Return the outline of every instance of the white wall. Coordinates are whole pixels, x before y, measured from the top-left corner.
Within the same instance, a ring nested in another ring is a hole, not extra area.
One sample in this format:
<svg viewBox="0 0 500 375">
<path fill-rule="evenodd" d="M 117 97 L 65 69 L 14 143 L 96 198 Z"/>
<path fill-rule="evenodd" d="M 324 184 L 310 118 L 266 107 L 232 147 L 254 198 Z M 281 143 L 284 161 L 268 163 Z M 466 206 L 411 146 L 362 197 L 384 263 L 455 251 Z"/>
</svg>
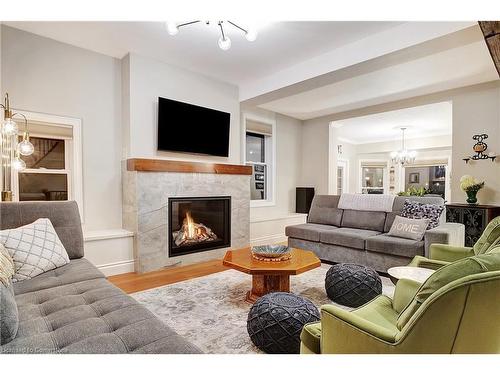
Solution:
<svg viewBox="0 0 500 375">
<path fill-rule="evenodd" d="M 453 106 L 452 139 L 451 202 L 465 202 L 464 193 L 460 190 L 458 181 L 463 174 L 470 174 L 486 181 L 486 187 L 477 195 L 481 204 L 500 204 L 500 159 L 493 163 L 488 160 L 466 164 L 461 160 L 472 153 L 472 135 L 485 132 L 490 136 L 488 140 L 489 150 L 500 155 L 500 80 L 491 82 L 413 98 L 336 114 L 306 121 L 303 127 L 303 154 L 301 180 L 302 184 L 314 186 L 318 194 L 325 194 L 328 190 L 328 131 L 330 122 L 338 120 L 378 113 L 432 103 L 451 101 Z M 412 147 L 411 140 L 407 147 Z"/>
<path fill-rule="evenodd" d="M 264 243 L 285 241 L 284 229 L 286 226 L 305 222 L 305 215 L 295 214 L 295 188 L 299 186 L 302 155 L 302 121 L 283 115 L 268 111 L 255 108 L 241 108 L 242 113 L 256 116 L 263 119 L 276 122 L 276 197 L 274 205 L 262 207 L 250 207 L 250 240 L 252 244 L 264 244 Z M 243 132 L 245 124 L 241 125 Z"/>
<path fill-rule="evenodd" d="M 240 116 L 237 86 L 232 85 L 177 67 L 130 53 L 122 67 L 127 71 L 122 75 L 129 78 L 129 125 L 128 136 L 125 140 L 128 157 L 160 158 L 182 160 L 208 161 L 240 164 Z M 231 113 L 229 157 L 222 157 L 181 153 L 157 151 L 157 109 L 158 97 L 164 97 Z"/>
<path fill-rule="evenodd" d="M 84 216 L 85 230 L 121 228 L 121 174 L 120 170 L 121 150 L 120 104 L 121 96 L 120 74 L 121 70 L 119 60 L 22 31 L 3 25 L 2 30 L 2 65 L 3 89 L 9 92 L 12 106 L 17 109 L 78 118 L 82 120 Z"/>
<path fill-rule="evenodd" d="M 1 29 L 1 71 L 3 91 L 9 91 L 12 106 L 17 109 L 82 119 L 84 222 L 86 257 L 102 268 L 106 274 L 130 271 L 134 268 L 127 264 L 133 257 L 130 234 L 122 231 L 121 192 L 121 149 L 122 145 L 121 122 L 121 64 L 119 60 L 12 28 L 3 25 Z"/>
</svg>

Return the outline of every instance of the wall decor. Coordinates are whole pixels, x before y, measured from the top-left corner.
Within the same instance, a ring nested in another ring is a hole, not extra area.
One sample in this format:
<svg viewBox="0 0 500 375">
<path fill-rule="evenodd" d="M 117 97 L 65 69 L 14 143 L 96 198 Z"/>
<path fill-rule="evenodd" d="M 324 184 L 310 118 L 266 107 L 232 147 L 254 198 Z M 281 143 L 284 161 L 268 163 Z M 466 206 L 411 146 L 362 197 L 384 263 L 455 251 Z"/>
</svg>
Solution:
<svg viewBox="0 0 500 375">
<path fill-rule="evenodd" d="M 471 160 L 485 160 L 490 159 L 493 163 L 496 158 L 495 154 L 491 152 L 487 154 L 488 145 L 483 141 L 488 138 L 488 134 L 477 134 L 471 138 L 477 142 L 473 146 L 473 151 L 476 153 L 469 157 L 463 158 L 463 159 L 467 164 Z"/>
<path fill-rule="evenodd" d="M 413 184 L 415 183 L 419 183 L 420 178 L 420 173 L 410 173 L 409 176 L 409 182 Z"/>
</svg>

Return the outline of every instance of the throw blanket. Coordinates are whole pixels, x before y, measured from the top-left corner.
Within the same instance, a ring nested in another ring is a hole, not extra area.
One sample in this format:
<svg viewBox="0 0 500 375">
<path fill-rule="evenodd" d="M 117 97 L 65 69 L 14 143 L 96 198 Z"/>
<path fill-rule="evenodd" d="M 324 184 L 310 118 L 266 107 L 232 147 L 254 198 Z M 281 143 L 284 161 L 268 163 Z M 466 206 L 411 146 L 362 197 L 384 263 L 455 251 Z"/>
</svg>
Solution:
<svg viewBox="0 0 500 375">
<path fill-rule="evenodd" d="M 349 194 L 341 194 L 338 206 L 338 208 L 343 209 L 366 211 L 393 212 L 392 211 L 393 204 L 395 197 L 394 195 L 376 194 Z"/>
</svg>

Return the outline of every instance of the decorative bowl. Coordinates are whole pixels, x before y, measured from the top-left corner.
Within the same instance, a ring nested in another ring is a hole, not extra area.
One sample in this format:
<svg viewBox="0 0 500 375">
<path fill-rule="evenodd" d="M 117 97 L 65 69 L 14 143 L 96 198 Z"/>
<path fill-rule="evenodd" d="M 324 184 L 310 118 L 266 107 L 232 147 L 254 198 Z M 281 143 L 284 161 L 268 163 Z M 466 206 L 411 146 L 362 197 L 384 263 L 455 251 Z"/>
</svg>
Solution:
<svg viewBox="0 0 500 375">
<path fill-rule="evenodd" d="M 287 246 L 283 245 L 264 245 L 260 246 L 256 246 L 252 247 L 252 253 L 257 256 L 261 257 L 272 258 L 277 258 L 289 253 L 291 249 Z"/>
</svg>

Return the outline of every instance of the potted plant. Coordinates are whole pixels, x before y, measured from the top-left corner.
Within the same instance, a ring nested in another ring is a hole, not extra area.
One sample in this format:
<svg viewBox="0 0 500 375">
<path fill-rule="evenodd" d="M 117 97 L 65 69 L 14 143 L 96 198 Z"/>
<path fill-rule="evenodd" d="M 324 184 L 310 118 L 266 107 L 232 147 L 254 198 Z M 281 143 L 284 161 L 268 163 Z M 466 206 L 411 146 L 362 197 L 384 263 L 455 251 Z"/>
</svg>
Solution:
<svg viewBox="0 0 500 375">
<path fill-rule="evenodd" d="M 467 196 L 466 203 L 473 204 L 477 204 L 477 195 L 478 191 L 484 187 L 485 182 L 480 182 L 473 177 L 469 175 L 463 175 L 460 180 L 460 187 L 462 191 L 466 192 Z"/>
</svg>

